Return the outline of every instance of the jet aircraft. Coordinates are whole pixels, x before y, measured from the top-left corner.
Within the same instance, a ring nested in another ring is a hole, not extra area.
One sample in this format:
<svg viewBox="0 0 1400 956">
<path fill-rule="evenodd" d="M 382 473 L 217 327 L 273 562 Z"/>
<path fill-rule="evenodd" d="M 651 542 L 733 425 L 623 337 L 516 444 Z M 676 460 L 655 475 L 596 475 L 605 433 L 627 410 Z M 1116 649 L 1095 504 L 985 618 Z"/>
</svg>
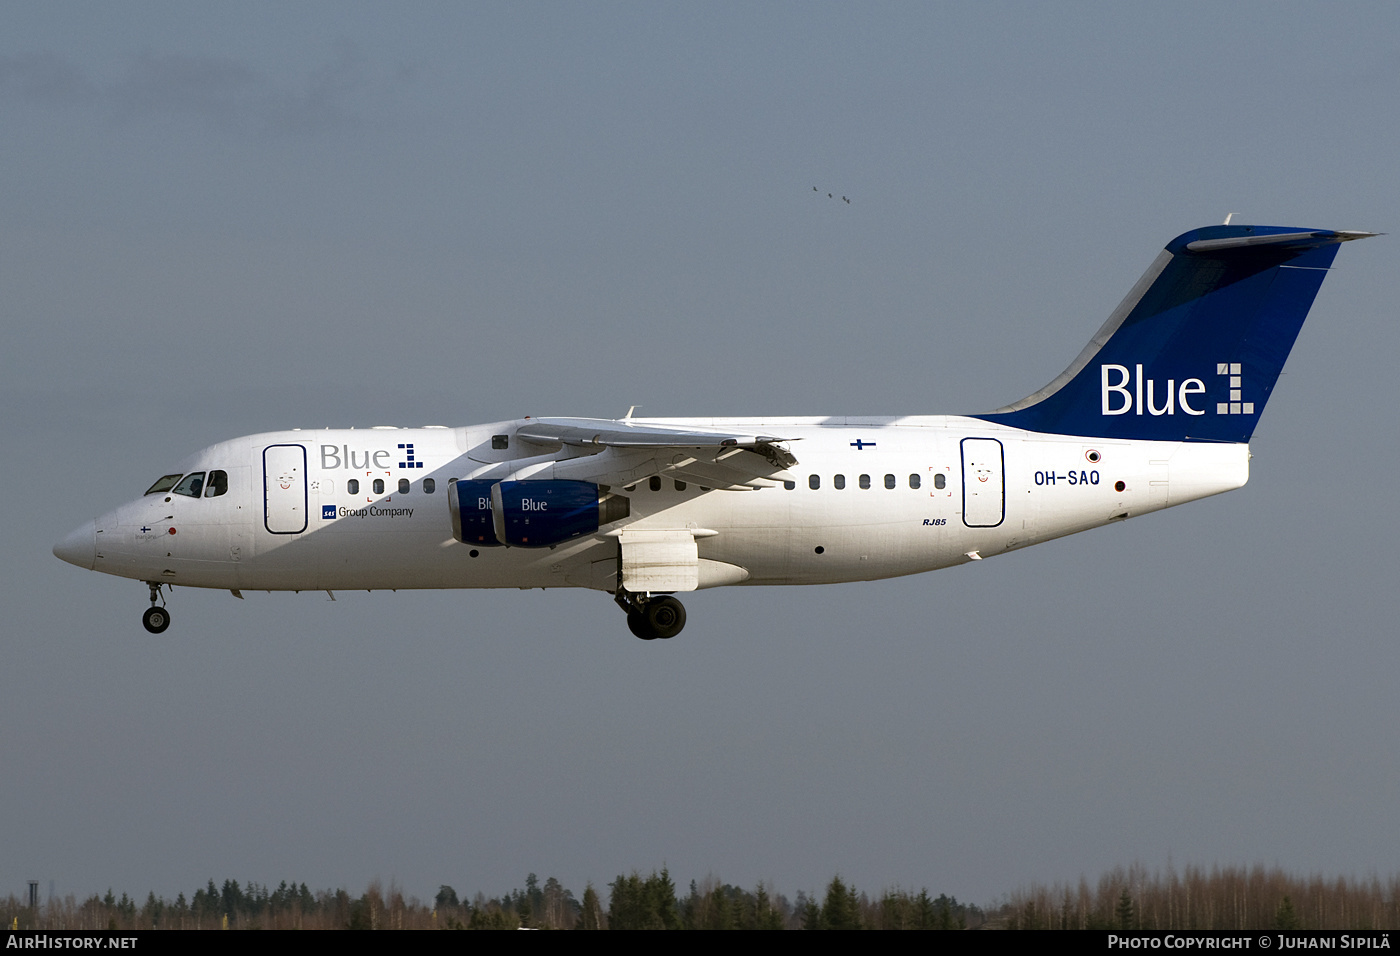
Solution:
<svg viewBox="0 0 1400 956">
<path fill-rule="evenodd" d="M 151 602 L 142 619 L 148 632 L 161 633 L 171 622 L 163 591 L 172 585 L 245 591 L 440 588 L 584 588 L 611 594 L 639 639 L 672 638 L 687 620 L 677 593 L 718 586 L 823 584 L 909 575 L 974 561 L 1241 487 L 1248 480 L 1250 438 L 1340 243 L 1375 233 L 1224 224 L 1197 229 L 1172 240 L 1072 364 L 1043 389 L 991 413 L 958 416 L 639 419 L 530 418 L 470 426 L 272 432 L 218 443 L 171 467 L 140 497 L 80 526 L 53 548 L 56 556 L 77 566 L 146 582 Z"/>
</svg>

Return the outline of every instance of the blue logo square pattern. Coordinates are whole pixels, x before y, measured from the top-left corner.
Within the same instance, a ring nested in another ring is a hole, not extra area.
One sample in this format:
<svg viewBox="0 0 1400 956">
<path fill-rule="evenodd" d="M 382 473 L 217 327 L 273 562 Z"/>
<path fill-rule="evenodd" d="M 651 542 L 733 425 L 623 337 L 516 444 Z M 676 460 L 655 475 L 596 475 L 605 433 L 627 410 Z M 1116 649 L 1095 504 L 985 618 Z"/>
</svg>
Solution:
<svg viewBox="0 0 1400 956">
<path fill-rule="evenodd" d="M 400 469 L 407 469 L 420 468 L 424 467 L 424 463 L 420 461 L 415 461 L 414 447 L 413 443 L 407 443 L 396 446 L 400 449 L 404 449 L 406 461 L 402 461 L 397 464 Z"/>
</svg>

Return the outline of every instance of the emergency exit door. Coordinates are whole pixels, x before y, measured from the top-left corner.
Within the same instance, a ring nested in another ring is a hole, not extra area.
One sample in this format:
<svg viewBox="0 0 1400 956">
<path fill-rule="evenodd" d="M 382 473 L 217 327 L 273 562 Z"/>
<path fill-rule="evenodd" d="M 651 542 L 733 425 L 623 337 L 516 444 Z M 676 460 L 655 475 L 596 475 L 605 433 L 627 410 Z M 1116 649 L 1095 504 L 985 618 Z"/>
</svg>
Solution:
<svg viewBox="0 0 1400 956">
<path fill-rule="evenodd" d="M 966 526 L 977 528 L 996 528 L 1003 522 L 1005 513 L 1005 476 L 1003 446 L 999 440 L 985 438 L 966 438 L 961 441 L 963 488 L 963 521 Z"/>
<path fill-rule="evenodd" d="M 305 531 L 307 524 L 308 497 L 306 451 L 302 445 L 275 445 L 266 447 L 263 454 L 265 503 L 265 528 L 273 534 L 296 534 Z"/>
</svg>

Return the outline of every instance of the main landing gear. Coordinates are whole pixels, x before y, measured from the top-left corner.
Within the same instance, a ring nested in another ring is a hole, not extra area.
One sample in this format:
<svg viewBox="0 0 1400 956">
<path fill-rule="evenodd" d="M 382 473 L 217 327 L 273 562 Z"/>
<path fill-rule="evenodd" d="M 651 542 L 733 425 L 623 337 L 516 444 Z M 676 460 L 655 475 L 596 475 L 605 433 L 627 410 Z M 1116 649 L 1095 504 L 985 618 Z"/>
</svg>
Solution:
<svg viewBox="0 0 1400 956">
<path fill-rule="evenodd" d="M 165 631 L 170 623 L 170 616 L 168 611 L 165 607 L 161 595 L 162 584 L 158 582 L 147 582 L 150 592 L 151 607 L 145 611 L 142 618 L 145 629 L 152 634 L 159 634 Z M 156 606 L 158 600 L 162 601 L 160 606 Z"/>
<path fill-rule="evenodd" d="M 641 640 L 669 639 L 680 633 L 686 623 L 686 612 L 680 601 L 668 595 L 656 597 L 619 590 L 615 595 L 615 601 L 627 614 L 628 629 Z"/>
</svg>

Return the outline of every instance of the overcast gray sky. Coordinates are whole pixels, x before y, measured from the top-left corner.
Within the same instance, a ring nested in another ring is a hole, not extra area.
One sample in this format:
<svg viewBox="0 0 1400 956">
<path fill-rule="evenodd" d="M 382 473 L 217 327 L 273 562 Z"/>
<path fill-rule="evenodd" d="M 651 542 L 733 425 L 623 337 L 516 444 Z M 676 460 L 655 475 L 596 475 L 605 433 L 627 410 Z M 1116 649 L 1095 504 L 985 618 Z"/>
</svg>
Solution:
<svg viewBox="0 0 1400 956">
<path fill-rule="evenodd" d="M 1068 364 L 1168 239 L 1236 212 L 1236 222 L 1400 232 L 1400 9 L 1386 3 L 761 5 L 4 3 L 0 45 L 0 381 L 10 499 L 1 577 L 6 613 L 0 686 L 0 894 L 52 880 L 58 892 L 188 893 L 210 878 L 360 889 L 374 877 L 426 898 L 442 883 L 499 894 L 537 871 L 574 889 L 667 864 L 674 876 L 814 890 L 838 873 L 861 889 L 923 886 L 983 905 L 1032 880 L 1078 879 L 1119 864 L 1276 864 L 1298 873 L 1392 874 L 1400 857 L 1395 717 L 1397 585 L 1396 237 L 1344 246 L 1255 436 L 1251 483 L 1241 491 L 970 566 L 889 582 L 815 588 L 721 589 L 691 595 L 686 633 L 671 642 L 639 643 L 607 596 L 587 591 L 270 594 L 176 591 L 170 632 L 142 631 L 145 587 L 62 565 L 49 548 L 79 522 L 132 498 L 184 456 L 215 441 L 279 427 L 464 424 L 528 415 L 692 415 L 953 413 L 987 411 L 1038 389 Z"/>
</svg>

